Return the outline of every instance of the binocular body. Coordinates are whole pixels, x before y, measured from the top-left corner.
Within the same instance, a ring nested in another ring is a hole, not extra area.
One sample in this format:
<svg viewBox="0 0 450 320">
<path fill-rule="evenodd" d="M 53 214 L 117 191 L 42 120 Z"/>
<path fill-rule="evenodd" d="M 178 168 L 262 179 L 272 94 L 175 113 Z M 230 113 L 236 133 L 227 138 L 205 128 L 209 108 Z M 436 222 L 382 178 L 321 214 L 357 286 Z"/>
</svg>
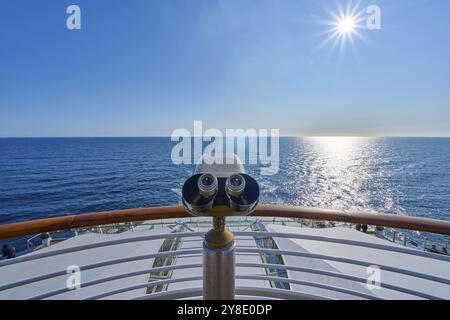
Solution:
<svg viewBox="0 0 450 320">
<path fill-rule="evenodd" d="M 244 216 L 250 214 L 255 208 L 259 201 L 260 189 L 256 180 L 246 173 L 244 167 L 238 157 L 234 156 L 230 165 L 230 159 L 223 164 L 210 164 L 202 158 L 200 163 L 196 167 L 192 176 L 185 181 L 182 190 L 182 201 L 189 213 L 195 216 Z"/>
</svg>

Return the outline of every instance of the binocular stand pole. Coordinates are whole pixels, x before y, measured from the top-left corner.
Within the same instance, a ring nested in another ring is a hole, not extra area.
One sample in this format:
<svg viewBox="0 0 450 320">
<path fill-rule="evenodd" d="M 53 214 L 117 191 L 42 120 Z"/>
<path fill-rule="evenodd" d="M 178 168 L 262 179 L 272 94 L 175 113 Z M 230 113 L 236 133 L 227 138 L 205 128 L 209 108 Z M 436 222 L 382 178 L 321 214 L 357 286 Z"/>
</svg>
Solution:
<svg viewBox="0 0 450 320">
<path fill-rule="evenodd" d="M 226 229 L 224 216 L 213 217 L 213 229 L 206 234 L 203 246 L 203 296 L 204 300 L 233 300 L 235 297 L 235 243 L 233 233 Z"/>
</svg>

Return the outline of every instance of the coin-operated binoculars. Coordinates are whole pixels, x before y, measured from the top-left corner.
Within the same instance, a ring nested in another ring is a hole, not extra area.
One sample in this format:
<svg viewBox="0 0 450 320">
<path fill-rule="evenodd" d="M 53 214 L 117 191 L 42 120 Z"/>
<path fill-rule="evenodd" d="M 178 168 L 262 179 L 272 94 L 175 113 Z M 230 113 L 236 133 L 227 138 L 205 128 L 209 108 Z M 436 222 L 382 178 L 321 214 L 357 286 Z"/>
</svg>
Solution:
<svg viewBox="0 0 450 320">
<path fill-rule="evenodd" d="M 250 214 L 256 207 L 259 200 L 260 190 L 257 181 L 247 174 L 241 162 L 237 156 L 233 156 L 230 162 L 229 158 L 225 160 L 225 164 L 208 164 L 203 157 L 196 167 L 193 174 L 184 184 L 182 190 L 182 201 L 188 212 L 194 216 L 213 217 L 213 228 L 205 236 L 203 247 L 203 295 L 205 300 L 225 300 L 234 299 L 235 289 L 235 243 L 233 233 L 226 228 L 226 216 L 245 216 Z"/>
</svg>

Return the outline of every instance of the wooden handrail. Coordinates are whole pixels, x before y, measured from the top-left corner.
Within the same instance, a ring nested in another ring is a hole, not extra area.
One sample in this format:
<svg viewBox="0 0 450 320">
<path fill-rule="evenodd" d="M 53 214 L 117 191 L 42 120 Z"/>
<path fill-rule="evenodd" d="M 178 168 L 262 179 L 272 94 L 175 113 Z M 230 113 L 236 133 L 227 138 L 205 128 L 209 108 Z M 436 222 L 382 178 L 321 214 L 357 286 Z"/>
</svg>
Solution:
<svg viewBox="0 0 450 320">
<path fill-rule="evenodd" d="M 85 214 L 58 217 L 17 223 L 6 225 L 0 225 L 0 239 L 6 239 L 45 232 L 65 230 L 109 224 L 150 220 L 182 218 L 187 218 L 191 217 L 182 206 L 169 206 L 167 207 L 161 207 L 113 211 Z M 341 210 L 325 209 L 277 205 L 259 205 L 255 211 L 250 215 L 256 217 L 272 217 L 306 219 L 328 221 L 345 222 L 353 224 L 362 224 L 380 226 L 427 232 L 446 235 L 450 235 L 450 221 L 446 221 L 424 218 L 405 216 L 363 212 L 349 212 Z"/>
<path fill-rule="evenodd" d="M 264 205 L 258 207 L 256 211 L 252 214 L 253 216 L 268 217 L 279 217 L 305 219 L 340 222 L 344 222 L 354 224 L 361 224 L 394 228 L 432 233 L 446 235 L 450 235 L 450 221 L 432 219 L 400 215 L 386 214 L 372 212 L 350 211 L 327 209 L 305 207 L 301 207 L 278 205 Z"/>
<path fill-rule="evenodd" d="M 103 225 L 116 223 L 131 222 L 150 220 L 168 219 L 175 218 L 186 218 L 191 217 L 182 206 L 169 206 L 167 207 L 160 207 L 112 211 L 93 213 L 74 215 L 51 218 L 23 222 L 6 225 L 0 225 L 0 239 L 5 239 L 34 234 L 45 232 L 65 230 Z"/>
</svg>

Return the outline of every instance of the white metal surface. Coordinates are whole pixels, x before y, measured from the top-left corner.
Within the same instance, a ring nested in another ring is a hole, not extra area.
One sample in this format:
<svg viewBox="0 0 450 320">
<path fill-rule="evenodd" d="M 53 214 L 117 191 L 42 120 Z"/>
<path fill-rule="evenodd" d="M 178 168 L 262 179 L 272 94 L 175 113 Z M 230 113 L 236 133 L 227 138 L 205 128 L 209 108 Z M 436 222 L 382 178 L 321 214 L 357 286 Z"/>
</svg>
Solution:
<svg viewBox="0 0 450 320">
<path fill-rule="evenodd" d="M 234 231 L 237 243 L 236 268 L 236 295 L 241 298 L 253 297 L 284 299 L 450 299 L 450 257 L 417 251 L 384 241 L 375 237 L 345 228 L 312 229 L 274 225 L 266 225 L 267 233 Z M 89 234 L 78 236 L 26 256 L 0 262 L 0 299 L 165 299 L 183 299 L 201 297 L 202 271 L 202 232 L 174 233 L 167 227 L 159 230 L 148 230 L 136 227 L 134 232 L 118 234 Z M 371 290 L 366 286 L 367 267 L 371 265 L 378 265 L 381 269 L 381 289 Z M 81 266 L 81 289 L 69 290 L 66 286 L 68 275 L 66 270 L 69 265 Z M 180 236 L 183 240 L 178 250 L 160 252 L 164 240 Z M 273 237 L 279 249 L 260 248 L 256 245 L 255 237 Z M 260 256 L 265 254 L 282 254 L 283 264 L 279 265 L 264 264 Z M 170 278 L 149 282 L 150 273 L 170 271 Z M 172 265 L 154 267 L 155 258 L 164 258 L 176 256 Z M 162 284 L 166 286 L 164 291 L 148 294 L 147 288 Z M 285 270 L 289 279 L 266 273 L 270 270 Z M 274 282 L 289 282 L 290 290 L 271 287 Z"/>
</svg>

